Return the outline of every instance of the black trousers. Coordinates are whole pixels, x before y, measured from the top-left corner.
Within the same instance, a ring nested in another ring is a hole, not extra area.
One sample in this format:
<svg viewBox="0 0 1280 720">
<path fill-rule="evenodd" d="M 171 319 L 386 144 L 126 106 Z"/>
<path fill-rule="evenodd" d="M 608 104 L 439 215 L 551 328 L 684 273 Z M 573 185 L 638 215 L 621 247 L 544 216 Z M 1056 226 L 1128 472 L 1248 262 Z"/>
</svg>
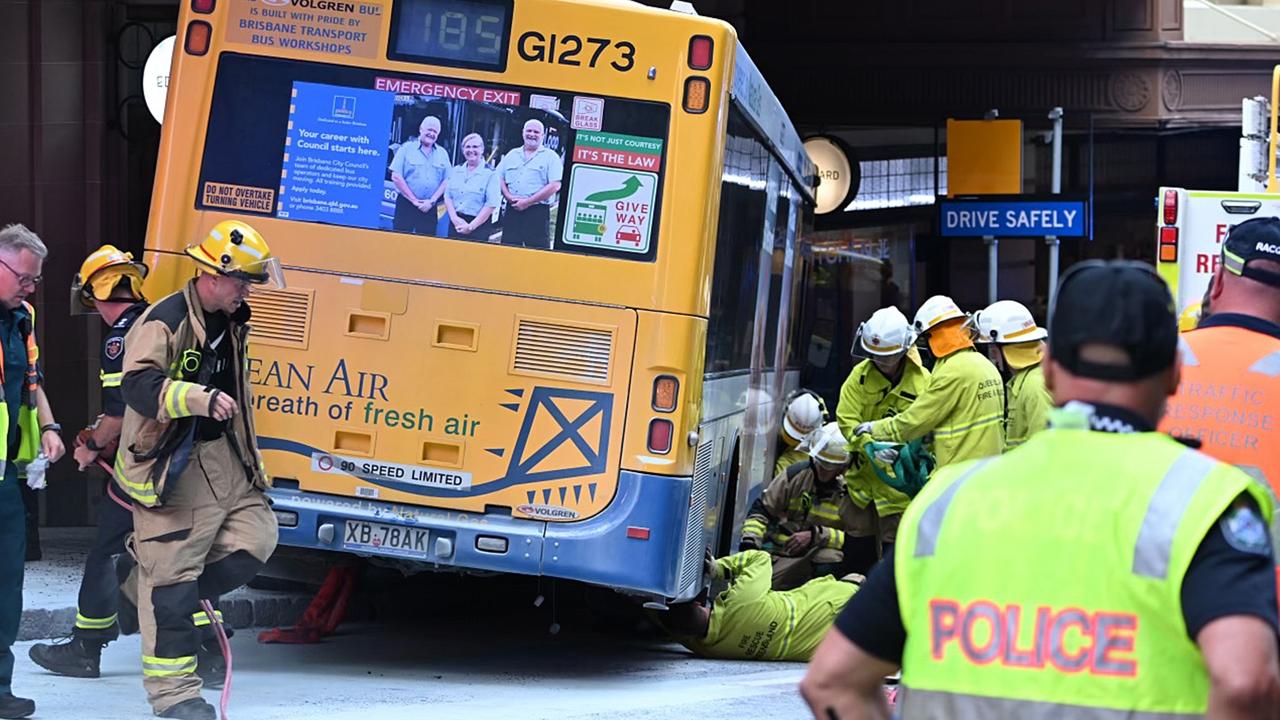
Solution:
<svg viewBox="0 0 1280 720">
<path fill-rule="evenodd" d="M 488 231 L 483 227 L 478 227 L 470 234 L 465 234 L 459 233 L 453 223 L 449 222 L 449 238 L 473 240 L 487 240 Z M 475 219 L 475 215 L 469 215 L 459 212 L 457 212 L 458 217 L 469 223 Z"/>
<path fill-rule="evenodd" d="M 76 624 L 73 632 L 77 637 L 107 641 L 114 640 L 119 634 L 118 620 L 120 584 L 128 575 L 133 564 L 132 557 L 125 551 L 125 540 L 133 530 L 133 512 L 121 506 L 110 497 L 104 496 L 99 512 L 99 521 L 96 539 L 87 556 L 79 591 Z M 119 491 L 107 490 L 119 496 Z"/>
<path fill-rule="evenodd" d="M 426 212 L 421 211 L 411 202 L 402 195 L 397 194 L 393 226 L 396 231 L 435 236 L 438 219 L 436 209 L 434 205 Z"/>
<path fill-rule="evenodd" d="M 549 227 L 550 223 L 549 205 L 539 203 L 520 211 L 509 205 L 503 215 L 503 228 L 502 241 L 503 245 L 545 249 L 550 249 Z"/>
</svg>

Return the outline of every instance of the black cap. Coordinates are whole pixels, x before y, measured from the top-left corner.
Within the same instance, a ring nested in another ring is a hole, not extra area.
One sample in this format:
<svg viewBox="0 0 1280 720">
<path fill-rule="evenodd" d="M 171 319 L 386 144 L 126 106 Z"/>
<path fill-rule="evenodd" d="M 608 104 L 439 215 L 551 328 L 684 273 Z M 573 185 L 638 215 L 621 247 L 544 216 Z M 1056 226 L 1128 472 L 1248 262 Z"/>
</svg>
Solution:
<svg viewBox="0 0 1280 720">
<path fill-rule="evenodd" d="M 1249 267 L 1248 262 L 1263 259 L 1280 263 L 1280 217 L 1263 217 L 1250 219 L 1231 228 L 1223 243 L 1222 260 L 1226 270 L 1236 275 L 1243 276 L 1276 287 L 1280 287 L 1280 274 L 1257 267 Z"/>
<path fill-rule="evenodd" d="M 1110 381 L 1131 381 L 1148 377 L 1173 366 L 1178 349 L 1178 329 L 1174 303 L 1167 286 L 1150 265 L 1131 261 L 1086 261 L 1074 265 L 1063 277 L 1059 285 L 1049 324 L 1049 348 L 1052 359 L 1077 376 Z M 1080 348 L 1092 344 L 1119 348 L 1127 353 L 1129 361 L 1118 364 L 1091 362 L 1080 357 Z"/>
</svg>

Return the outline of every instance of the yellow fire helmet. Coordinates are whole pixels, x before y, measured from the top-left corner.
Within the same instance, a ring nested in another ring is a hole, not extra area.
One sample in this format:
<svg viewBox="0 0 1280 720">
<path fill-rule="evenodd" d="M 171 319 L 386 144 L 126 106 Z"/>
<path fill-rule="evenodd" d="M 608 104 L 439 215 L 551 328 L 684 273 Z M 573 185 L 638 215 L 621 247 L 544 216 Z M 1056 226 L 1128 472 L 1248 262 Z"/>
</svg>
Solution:
<svg viewBox="0 0 1280 720">
<path fill-rule="evenodd" d="M 114 246 L 109 244 L 100 247 L 85 259 L 71 284 L 71 304 L 72 314 L 96 311 L 95 301 L 108 301 L 118 286 L 125 282 L 130 293 L 129 299 L 135 302 L 145 299 L 142 290 L 143 281 L 148 273 L 147 265 L 134 260 L 131 253 L 123 252 Z"/>
<path fill-rule="evenodd" d="M 246 223 L 236 220 L 226 220 L 215 225 L 203 241 L 185 249 L 185 253 L 196 261 L 199 271 L 224 275 L 250 283 L 278 289 L 286 286 L 278 258 L 273 257 L 265 239 L 253 228 Z"/>
</svg>

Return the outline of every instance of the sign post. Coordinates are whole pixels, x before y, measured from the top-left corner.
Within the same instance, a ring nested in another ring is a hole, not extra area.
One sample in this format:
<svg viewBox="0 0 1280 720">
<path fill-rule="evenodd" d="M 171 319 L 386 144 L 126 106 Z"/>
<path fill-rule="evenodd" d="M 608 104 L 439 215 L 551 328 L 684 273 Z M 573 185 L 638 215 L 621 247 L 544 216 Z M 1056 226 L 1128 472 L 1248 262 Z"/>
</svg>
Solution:
<svg viewBox="0 0 1280 720">
<path fill-rule="evenodd" d="M 1061 193 L 1062 144 L 1063 112 L 1061 107 L 1056 107 L 1049 113 L 1049 117 L 1053 122 L 1052 145 L 1052 166 L 1051 193 L 1056 196 Z M 1052 307 L 1056 294 L 1056 289 L 1059 272 L 1059 259 L 1060 243 L 1058 235 L 1051 235 L 1045 238 L 1049 249 L 1048 307 Z"/>
</svg>

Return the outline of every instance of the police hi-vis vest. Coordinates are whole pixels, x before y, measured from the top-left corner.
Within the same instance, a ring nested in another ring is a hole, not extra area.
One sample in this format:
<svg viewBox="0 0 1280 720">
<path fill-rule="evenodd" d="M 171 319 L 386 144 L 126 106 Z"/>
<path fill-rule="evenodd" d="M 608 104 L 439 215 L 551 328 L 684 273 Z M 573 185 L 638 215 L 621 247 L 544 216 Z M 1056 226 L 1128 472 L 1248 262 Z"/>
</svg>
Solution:
<svg viewBox="0 0 1280 720">
<path fill-rule="evenodd" d="M 19 431 L 18 453 L 16 458 L 8 458 L 8 442 L 0 442 L 0 476 L 9 460 L 16 460 L 21 474 L 26 464 L 36 458 L 41 449 L 40 443 L 41 435 L 37 413 L 35 396 L 39 381 L 38 370 L 39 350 L 35 337 L 35 309 L 29 303 L 23 302 L 23 306 L 30 318 L 30 327 L 19 329 L 25 336 L 27 362 L 18 415 Z M 9 438 L 9 411 L 4 393 L 0 389 L 0 438 Z M 7 380 L 3 375 L 3 347 L 0 345 L 0 384 Z"/>
<path fill-rule="evenodd" d="M 895 561 L 899 604 L 907 633 L 901 682 L 906 689 L 900 717 L 966 719 L 1017 718 L 1163 719 L 1203 716 L 1207 707 L 1209 681 L 1202 657 L 1187 633 L 1180 601 L 1182 580 L 1195 551 L 1213 524 L 1242 492 L 1250 492 L 1270 521 L 1272 501 L 1247 475 L 1157 433 L 1120 434 L 1053 428 L 1039 433 L 1007 455 L 941 469 L 909 507 L 898 532 Z"/>
</svg>

